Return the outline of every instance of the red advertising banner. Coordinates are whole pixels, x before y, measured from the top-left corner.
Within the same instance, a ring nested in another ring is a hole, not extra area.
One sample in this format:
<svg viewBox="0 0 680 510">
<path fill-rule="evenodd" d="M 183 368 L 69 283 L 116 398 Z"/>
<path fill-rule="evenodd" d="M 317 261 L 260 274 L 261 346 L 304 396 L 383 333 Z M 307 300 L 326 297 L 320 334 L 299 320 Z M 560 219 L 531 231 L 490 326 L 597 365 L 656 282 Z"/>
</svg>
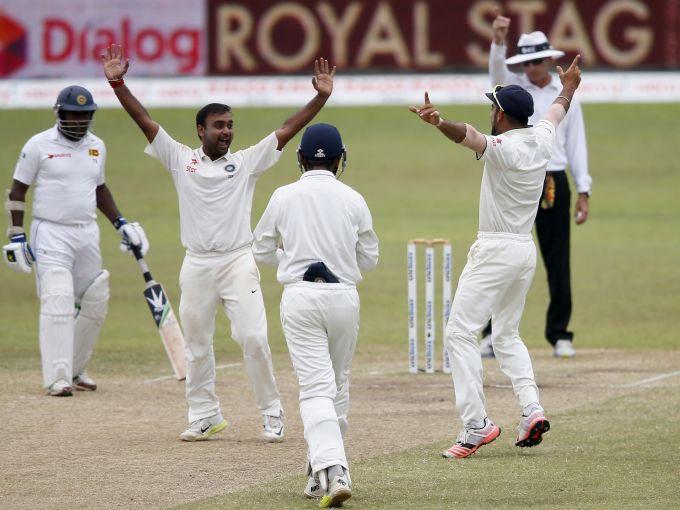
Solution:
<svg viewBox="0 0 680 510">
<path fill-rule="evenodd" d="M 381 71 L 417 71 L 428 72 L 454 68 L 485 69 L 492 32 L 491 23 L 497 6 L 512 20 L 508 41 L 509 55 L 514 53 L 519 34 L 539 30 L 544 31 L 554 46 L 570 55 L 580 52 L 586 66 L 625 69 L 677 69 L 680 65 L 680 0 L 596 0 L 582 1 L 516 0 L 504 1 L 482 0 L 441 0 L 393 1 L 345 0 L 330 1 L 308 0 L 286 1 L 256 0 L 207 0 L 208 48 L 208 67 L 211 74 L 231 75 L 252 74 L 295 73 L 308 70 L 315 57 L 324 56 L 343 69 Z"/>
</svg>

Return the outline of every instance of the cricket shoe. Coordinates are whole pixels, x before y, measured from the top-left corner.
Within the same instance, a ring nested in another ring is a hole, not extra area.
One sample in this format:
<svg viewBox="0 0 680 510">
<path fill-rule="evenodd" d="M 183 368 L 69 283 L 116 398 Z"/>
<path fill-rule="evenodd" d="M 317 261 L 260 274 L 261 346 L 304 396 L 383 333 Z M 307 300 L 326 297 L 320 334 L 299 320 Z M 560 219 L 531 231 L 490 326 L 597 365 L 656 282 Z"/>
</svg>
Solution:
<svg viewBox="0 0 680 510">
<path fill-rule="evenodd" d="M 492 339 L 491 335 L 486 335 L 488 336 L 483 337 L 479 344 L 481 356 L 483 358 L 495 358 L 495 354 L 493 350 Z"/>
<path fill-rule="evenodd" d="M 531 413 L 529 416 L 523 416 L 518 427 L 518 437 L 515 445 L 519 447 L 532 447 L 541 443 L 543 434 L 550 430 L 550 423 L 546 418 L 543 410 L 539 408 Z"/>
<path fill-rule="evenodd" d="M 48 396 L 64 397 L 73 396 L 73 389 L 71 385 L 64 379 L 59 379 L 51 384 L 48 389 Z"/>
<path fill-rule="evenodd" d="M 227 423 L 220 413 L 211 417 L 197 420 L 191 423 L 190 427 L 182 433 L 180 435 L 180 439 L 187 442 L 202 441 L 208 440 L 213 435 L 223 430 L 227 427 Z"/>
<path fill-rule="evenodd" d="M 279 416 L 263 415 L 263 420 L 264 420 L 262 437 L 267 442 L 273 443 L 282 442 L 284 439 L 285 429 L 283 421 L 283 411 L 281 411 Z"/>
<path fill-rule="evenodd" d="M 485 426 L 481 428 L 464 428 L 460 433 L 455 443 L 447 450 L 442 453 L 443 457 L 448 458 L 465 458 L 473 454 L 481 447 L 494 441 L 501 434 L 501 429 L 485 417 Z"/>
<path fill-rule="evenodd" d="M 567 339 L 563 339 L 561 340 L 557 340 L 554 347 L 554 356 L 560 358 L 572 358 L 576 355 L 573 345 L 572 341 Z"/>
<path fill-rule="evenodd" d="M 330 479 L 328 486 L 328 492 L 320 498 L 319 508 L 326 508 L 341 507 L 344 501 L 348 500 L 351 496 L 351 487 L 348 472 L 340 466 L 334 466 L 326 470 Z"/>
<path fill-rule="evenodd" d="M 324 496 L 325 492 L 321 486 L 321 483 L 319 478 L 318 473 L 312 473 L 311 466 L 308 460 L 306 467 L 306 473 L 308 477 L 307 484 L 303 493 L 306 498 L 311 499 L 319 499 Z"/>
<path fill-rule="evenodd" d="M 97 383 L 84 371 L 77 375 L 73 379 L 73 386 L 76 390 L 83 391 L 95 391 L 97 388 Z"/>
</svg>

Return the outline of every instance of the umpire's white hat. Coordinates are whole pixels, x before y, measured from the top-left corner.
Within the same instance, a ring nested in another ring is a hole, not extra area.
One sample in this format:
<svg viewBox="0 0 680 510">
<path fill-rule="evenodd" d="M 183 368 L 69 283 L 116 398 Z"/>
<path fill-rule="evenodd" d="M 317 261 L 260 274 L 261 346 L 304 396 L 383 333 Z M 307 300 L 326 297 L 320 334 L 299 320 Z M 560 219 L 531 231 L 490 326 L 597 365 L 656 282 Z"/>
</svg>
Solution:
<svg viewBox="0 0 680 510">
<path fill-rule="evenodd" d="M 518 54 L 506 59 L 506 64 L 511 65 L 533 60 L 544 58 L 559 58 L 565 55 L 564 52 L 554 49 L 550 44 L 545 34 L 539 31 L 536 31 L 529 34 L 522 34 L 519 39 L 518 44 Z"/>
</svg>

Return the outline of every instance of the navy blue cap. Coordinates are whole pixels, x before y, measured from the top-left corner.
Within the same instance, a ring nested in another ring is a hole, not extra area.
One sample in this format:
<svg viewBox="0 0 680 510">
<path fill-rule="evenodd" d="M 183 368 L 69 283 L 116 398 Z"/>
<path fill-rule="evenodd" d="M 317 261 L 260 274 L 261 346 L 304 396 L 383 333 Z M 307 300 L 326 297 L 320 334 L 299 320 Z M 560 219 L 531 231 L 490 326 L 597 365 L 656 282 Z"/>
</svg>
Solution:
<svg viewBox="0 0 680 510">
<path fill-rule="evenodd" d="M 73 85 L 62 90 L 59 94 L 54 109 L 68 111 L 95 111 L 97 107 L 93 100 L 92 94 L 88 90 L 81 86 Z"/>
<path fill-rule="evenodd" d="M 533 99 L 529 92 L 520 86 L 516 85 L 503 86 L 497 85 L 491 93 L 484 94 L 504 112 L 521 122 L 526 123 L 533 114 L 534 110 Z"/>
<path fill-rule="evenodd" d="M 344 148 L 340 134 L 336 127 L 329 124 L 319 123 L 308 127 L 303 134 L 299 150 L 300 154 L 308 161 L 331 161 L 341 156 L 344 150 Z"/>
</svg>

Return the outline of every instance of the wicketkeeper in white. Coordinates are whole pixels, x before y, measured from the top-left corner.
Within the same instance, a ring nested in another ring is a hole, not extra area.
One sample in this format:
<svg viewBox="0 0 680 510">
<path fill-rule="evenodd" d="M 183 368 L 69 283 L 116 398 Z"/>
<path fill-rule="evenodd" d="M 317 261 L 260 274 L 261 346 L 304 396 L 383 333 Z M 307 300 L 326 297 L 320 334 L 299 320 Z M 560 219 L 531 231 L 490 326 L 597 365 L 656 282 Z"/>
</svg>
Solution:
<svg viewBox="0 0 680 510">
<path fill-rule="evenodd" d="M 103 141 L 89 130 L 97 107 L 89 91 L 79 86 L 69 86 L 59 93 L 54 109 L 57 121 L 55 126 L 32 137 L 23 148 L 15 169 L 12 186 L 5 203 L 9 219 L 8 235 L 11 243 L 3 247 L 4 260 L 15 271 L 30 273 L 32 264 L 36 265 L 37 292 L 40 299 L 39 337 L 44 385 L 51 396 L 72 396 L 73 389 L 94 391 L 97 387 L 95 382 L 85 371 L 107 312 L 109 296 L 109 272 L 102 268 L 96 212 L 97 207 L 112 223 L 122 236 L 121 248 L 127 251 L 132 243 L 146 253 L 148 244 L 144 230 L 136 223 L 127 223 L 120 213 L 105 182 L 106 149 Z M 32 184 L 34 189 L 30 243 L 23 228 L 26 192 Z"/>
<path fill-rule="evenodd" d="M 180 274 L 181 295 L 179 313 L 185 336 L 187 355 L 186 392 L 190 427 L 179 436 L 184 441 L 204 440 L 227 427 L 215 391 L 215 366 L 213 339 L 217 306 L 222 305 L 230 321 L 232 338 L 242 347 L 245 367 L 264 421 L 264 439 L 271 442 L 282 441 L 284 436 L 283 411 L 274 376 L 267 336 L 267 325 L 259 274 L 251 249 L 253 239 L 250 224 L 253 195 L 257 179 L 279 159 L 285 146 L 322 108 L 331 94 L 335 69 L 330 70 L 326 59 L 316 60 L 313 82 L 317 95 L 280 127 L 253 146 L 236 152 L 229 151 L 234 135 L 234 120 L 229 106 L 215 103 L 203 107 L 196 116 L 196 126 L 201 148 L 193 149 L 174 140 L 148 113 L 123 82 L 130 62 L 123 58 L 122 47 L 113 45 L 102 57 L 105 73 L 121 104 L 143 132 L 149 143 L 145 152 L 159 160 L 169 171 L 175 184 L 179 200 L 181 240 L 187 251 Z"/>
<path fill-rule="evenodd" d="M 348 423 L 349 393 L 349 370 L 357 340 L 359 325 L 359 299 L 356 286 L 362 279 L 360 270 L 371 270 L 378 262 L 378 240 L 373 230 L 370 212 L 362 196 L 337 179 L 340 164 L 344 169 L 345 151 L 338 129 L 328 124 L 316 124 L 305 130 L 298 153 L 298 160 L 303 174 L 298 182 L 276 189 L 255 231 L 253 249 L 257 262 L 278 266 L 277 279 L 284 287 L 280 309 L 281 321 L 292 362 L 300 387 L 300 409 L 308 451 L 308 482 L 304 494 L 311 498 L 321 498 L 320 507 L 335 506 L 351 496 L 350 480 L 343 439 Z"/>
<path fill-rule="evenodd" d="M 485 161 L 480 197 L 478 240 L 471 247 L 466 265 L 460 277 L 447 328 L 446 343 L 451 357 L 456 404 L 464 426 L 455 443 L 444 453 L 445 457 L 464 458 L 474 453 L 478 448 L 495 440 L 500 434 L 500 429 L 487 417 L 483 388 L 481 356 L 477 336 L 490 318 L 493 322 L 492 344 L 501 368 L 510 379 L 522 410 L 516 446 L 529 447 L 539 444 L 550 426 L 541 406 L 529 354 L 519 335 L 519 325 L 527 293 L 535 271 L 536 251 L 531 232 L 542 190 L 547 166 L 556 143 L 556 129 L 564 118 L 580 81 L 579 55 L 567 71 L 557 68 L 562 85 L 562 90 L 547 111 L 545 117 L 533 126 L 526 124 L 533 113 L 533 101 L 531 95 L 519 85 L 497 86 L 487 96 L 491 101 L 492 136 L 484 135 L 468 124 L 444 120 L 426 94 L 424 106 L 410 108 L 424 121 L 434 125 L 451 140 L 475 151 L 477 158 Z"/>
</svg>

